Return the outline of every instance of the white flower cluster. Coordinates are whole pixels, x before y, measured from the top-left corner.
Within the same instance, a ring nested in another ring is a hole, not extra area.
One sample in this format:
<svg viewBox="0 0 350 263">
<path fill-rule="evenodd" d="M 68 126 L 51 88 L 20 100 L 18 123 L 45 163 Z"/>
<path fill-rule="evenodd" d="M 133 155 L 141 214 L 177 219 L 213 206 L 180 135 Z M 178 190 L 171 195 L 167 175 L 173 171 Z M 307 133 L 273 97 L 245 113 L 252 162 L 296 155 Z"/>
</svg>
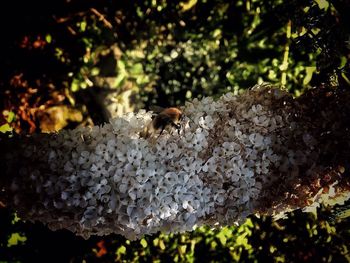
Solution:
<svg viewBox="0 0 350 263">
<path fill-rule="evenodd" d="M 14 204 L 22 213 L 26 219 L 45 221 L 52 229 L 65 228 L 87 237 L 92 234 L 119 233 L 131 239 L 159 231 L 172 232 L 190 231 L 194 226 L 212 222 L 222 224 L 242 219 L 253 212 L 264 185 L 272 183 L 271 171 L 282 164 L 282 169 L 288 169 L 291 162 L 303 162 L 303 154 L 291 152 L 290 156 L 285 158 L 278 154 L 283 143 L 277 132 L 281 128 L 289 126 L 287 115 L 272 109 L 271 100 L 286 96 L 277 90 L 262 89 L 253 96 L 248 95 L 236 96 L 226 94 L 216 101 L 210 98 L 206 98 L 189 103 L 182 109 L 185 117 L 181 124 L 180 134 L 167 130 L 162 135 L 151 138 L 145 138 L 140 135 L 152 120 L 152 114 L 144 111 L 128 114 L 100 127 L 84 128 L 62 131 L 53 135 L 36 135 L 7 157 L 9 172 L 20 168 L 20 172 L 12 182 L 11 189 Z M 311 140 L 307 135 L 304 140 Z"/>
<path fill-rule="evenodd" d="M 210 188 L 212 195 L 210 199 L 214 203 L 216 214 L 212 215 L 219 224 L 242 220 L 248 215 L 254 213 L 255 203 L 259 201 L 259 196 L 263 186 L 272 182 L 272 170 L 279 166 L 282 159 L 282 155 L 276 154 L 275 150 L 280 142 L 275 131 L 287 125 L 287 117 L 279 115 L 270 109 L 271 96 L 277 99 L 285 94 L 271 93 L 275 90 L 265 90 L 260 93 L 266 93 L 267 98 L 257 98 L 253 96 L 234 96 L 230 93 L 223 96 L 215 102 L 210 98 L 206 98 L 201 101 L 195 100 L 186 106 L 186 111 L 200 128 L 197 128 L 205 139 L 205 153 L 198 154 L 207 158 L 203 160 L 197 157 L 202 163 L 200 177 Z"/>
</svg>

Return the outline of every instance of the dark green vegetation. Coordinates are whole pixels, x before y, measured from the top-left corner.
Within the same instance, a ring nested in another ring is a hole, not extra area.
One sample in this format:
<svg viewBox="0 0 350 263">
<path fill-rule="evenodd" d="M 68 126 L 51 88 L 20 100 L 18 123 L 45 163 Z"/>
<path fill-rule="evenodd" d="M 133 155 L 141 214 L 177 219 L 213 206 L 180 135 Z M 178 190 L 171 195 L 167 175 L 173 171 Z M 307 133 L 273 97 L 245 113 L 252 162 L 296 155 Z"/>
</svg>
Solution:
<svg viewBox="0 0 350 263">
<path fill-rule="evenodd" d="M 53 233 L 40 224 L 23 223 L 5 209 L 0 210 L 1 214 L 0 259 L 4 261 L 35 262 L 82 262 L 83 258 L 89 262 L 139 262 L 231 262 L 349 262 L 349 242 L 350 238 L 349 227 L 349 220 L 343 220 L 332 221 L 328 209 L 318 210 L 318 217 L 310 213 L 296 212 L 289 215 L 288 219 L 281 220 L 274 222 L 269 218 L 262 218 L 252 217 L 240 226 L 227 227 L 220 230 L 214 230 L 204 227 L 199 228 L 192 232 L 181 234 L 147 236 L 138 241 L 130 241 L 120 236 L 114 235 L 103 237 L 94 237 L 87 240 L 74 236 L 70 231 L 62 230 Z"/>
<path fill-rule="evenodd" d="M 276 1 L 269 0 L 255 1 L 167 1 L 163 0 L 127 1 L 112 0 L 86 1 L 81 0 L 33 1 L 14 0 L 2 5 L 0 18 L 1 42 L 0 55 L 1 131 L 14 129 L 23 133 L 45 131 L 64 127 L 68 128 L 91 123 L 98 124 L 106 120 L 96 94 L 113 93 L 114 101 L 121 104 L 126 94 L 131 91 L 132 108 L 146 108 L 153 104 L 161 106 L 180 105 L 189 99 L 208 95 L 216 97 L 227 91 L 239 92 L 259 82 L 266 81 L 283 86 L 296 96 L 315 86 L 329 85 L 349 88 L 350 22 L 350 7 L 346 0 L 321 1 L 306 0 Z M 95 237 L 86 241 L 66 231 L 51 232 L 41 225 L 14 220 L 14 215 L 5 208 L 0 209 L 0 261 L 37 261 L 80 262 L 85 258 L 87 262 L 136 261 L 195 261 L 242 262 L 246 261 L 271 262 L 350 262 L 349 248 L 350 240 L 349 220 L 325 207 L 318 210 L 318 216 L 299 212 L 290 214 L 289 218 L 274 223 L 268 218 L 253 217 L 240 227 L 233 226 L 219 231 L 203 228 L 181 235 L 162 235 L 146 237 L 140 241 L 130 242 L 119 236 Z M 57 114 L 62 114 L 62 118 L 52 122 Z"/>
</svg>

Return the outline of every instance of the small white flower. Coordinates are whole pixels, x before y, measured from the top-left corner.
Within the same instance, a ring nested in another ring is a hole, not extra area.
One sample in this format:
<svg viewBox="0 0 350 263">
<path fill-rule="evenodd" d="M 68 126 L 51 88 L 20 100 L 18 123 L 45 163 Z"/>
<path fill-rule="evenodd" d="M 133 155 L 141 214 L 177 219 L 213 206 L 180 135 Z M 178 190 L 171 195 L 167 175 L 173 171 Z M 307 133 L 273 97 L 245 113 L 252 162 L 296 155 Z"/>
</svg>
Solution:
<svg viewBox="0 0 350 263">
<path fill-rule="evenodd" d="M 164 184 L 168 187 L 172 187 L 173 186 L 177 183 L 178 183 L 178 177 L 176 173 L 174 172 L 169 172 L 165 174 L 163 180 Z"/>
<path fill-rule="evenodd" d="M 72 173 L 71 175 L 67 177 L 67 179 L 71 184 L 72 185 L 76 183 L 77 181 L 78 183 L 79 178 L 76 173 Z"/>
<path fill-rule="evenodd" d="M 116 151 L 116 155 L 119 161 L 121 162 L 125 162 L 127 159 L 127 147 L 124 143 L 120 142 L 118 142 L 117 145 Z"/>
<path fill-rule="evenodd" d="M 67 200 L 69 196 L 70 195 L 66 192 L 62 192 L 61 195 L 61 199 L 63 200 Z"/>
<path fill-rule="evenodd" d="M 144 183 L 146 184 L 141 184 L 137 189 L 137 198 L 142 199 L 146 199 L 150 196 L 150 192 L 152 188 L 152 184 L 148 183 Z"/>
<path fill-rule="evenodd" d="M 114 174 L 113 179 L 114 182 L 116 183 L 121 182 L 121 181 L 125 174 L 125 170 L 122 166 L 121 168 L 117 169 Z"/>
<path fill-rule="evenodd" d="M 222 100 L 226 102 L 235 101 L 237 100 L 237 97 L 231 92 L 224 94 L 221 98 Z"/>
<path fill-rule="evenodd" d="M 179 162 L 182 168 L 183 169 L 188 172 L 196 171 L 197 165 L 197 163 L 193 157 L 183 157 Z"/>
<path fill-rule="evenodd" d="M 127 163 L 124 168 L 124 172 L 127 177 L 132 177 L 133 179 L 136 175 L 136 172 L 139 167 L 134 165 L 133 163 Z"/>
<path fill-rule="evenodd" d="M 160 207 L 159 208 L 160 215 L 159 216 L 161 219 L 165 219 L 171 216 L 171 209 L 168 205 L 164 205 Z"/>
<path fill-rule="evenodd" d="M 147 169 L 147 168 L 145 169 L 138 169 L 136 172 L 136 180 L 140 183 L 142 184 L 147 182 L 150 178 L 151 177 L 154 175 L 154 171 L 151 169 Z"/>
<path fill-rule="evenodd" d="M 207 162 L 204 164 L 201 170 L 205 172 L 216 172 L 217 166 L 217 161 L 215 157 L 210 157 L 212 158 L 209 158 Z"/>
<path fill-rule="evenodd" d="M 182 207 L 186 210 L 191 213 L 194 212 L 194 209 L 192 205 L 192 199 L 188 199 L 190 198 L 186 199 L 185 199 L 182 204 Z"/>
<path fill-rule="evenodd" d="M 171 144 L 168 144 L 167 148 L 166 157 L 169 159 L 175 158 L 179 156 L 181 153 L 178 148 L 177 144 L 173 143 L 169 143 Z"/>
<path fill-rule="evenodd" d="M 213 119 L 210 115 L 208 115 L 204 117 L 200 117 L 199 121 L 199 125 L 203 128 L 209 130 L 213 128 L 215 124 L 214 120 Z"/>
<path fill-rule="evenodd" d="M 223 190 L 218 190 L 220 191 L 217 191 L 214 197 L 214 201 L 219 205 L 223 205 L 226 198 L 225 197 L 225 192 L 227 191 Z"/>
<path fill-rule="evenodd" d="M 243 168 L 241 169 L 242 175 L 243 176 L 246 178 L 252 178 L 254 175 L 254 171 L 248 168 Z"/>
<path fill-rule="evenodd" d="M 101 143 L 97 145 L 95 151 L 96 155 L 100 156 L 101 159 L 102 157 L 105 161 L 110 162 L 112 157 L 112 156 L 109 155 L 109 151 L 108 150 L 107 145 L 106 145 L 102 143 Z"/>
<path fill-rule="evenodd" d="M 108 175 L 108 171 L 106 169 L 104 159 L 101 159 L 100 161 L 93 163 L 90 169 L 90 170 L 95 178 L 99 177 L 103 177 Z"/>
<path fill-rule="evenodd" d="M 128 194 L 132 201 L 133 199 L 133 201 L 136 200 L 137 196 L 137 192 L 138 192 L 137 188 L 134 187 L 128 190 Z"/>
<path fill-rule="evenodd" d="M 202 150 L 208 146 L 205 133 L 198 130 L 197 131 L 192 141 L 193 148 L 198 152 L 202 151 Z"/>
<path fill-rule="evenodd" d="M 219 147 L 215 147 L 213 151 L 212 155 L 214 158 L 218 158 L 220 160 L 223 156 L 224 158 L 224 152 L 223 148 Z"/>
<path fill-rule="evenodd" d="M 225 174 L 226 177 L 232 181 L 230 182 L 238 182 L 241 178 L 241 172 L 239 168 L 240 167 L 234 166 L 234 168 L 231 168 L 226 171 Z"/>
<path fill-rule="evenodd" d="M 233 128 L 237 130 L 239 130 L 240 126 L 240 124 L 235 118 L 231 118 L 233 119 L 228 120 L 228 124 Z"/>
<path fill-rule="evenodd" d="M 203 183 L 196 173 L 192 172 L 193 173 L 186 173 L 184 176 L 184 181 L 188 188 L 192 187 L 193 186 L 199 186 L 203 185 Z"/>
<path fill-rule="evenodd" d="M 165 169 L 164 165 L 163 165 L 159 163 L 154 163 L 151 165 L 149 165 L 149 169 L 153 169 L 154 173 L 154 177 L 157 178 L 158 178 L 162 177 L 165 173 Z"/>
<path fill-rule="evenodd" d="M 261 116 L 257 116 L 252 119 L 253 123 L 256 125 L 264 127 L 268 127 L 269 123 L 270 123 L 270 119 L 267 116 L 263 115 Z"/>
<path fill-rule="evenodd" d="M 157 150 L 157 154 L 162 157 L 165 157 L 167 154 L 168 144 L 167 146 L 167 141 L 163 139 L 159 139 L 157 142 L 156 146 Z"/>
<path fill-rule="evenodd" d="M 81 197 L 79 193 L 74 193 L 73 197 L 72 198 L 72 205 L 77 207 L 78 206 L 80 205 Z"/>
<path fill-rule="evenodd" d="M 164 186 L 159 186 L 155 188 L 155 196 L 160 202 L 168 193 L 168 191 L 166 187 Z"/>
<path fill-rule="evenodd" d="M 74 171 L 74 167 L 72 163 L 69 161 L 67 161 L 64 166 L 64 171 L 69 172 L 70 172 Z"/>
<path fill-rule="evenodd" d="M 228 156 L 236 155 L 240 154 L 241 148 L 241 147 L 238 143 L 232 142 L 225 142 L 222 144 L 225 155 Z"/>
<path fill-rule="evenodd" d="M 123 177 L 121 184 L 119 186 L 119 191 L 124 194 L 128 192 L 127 191 L 133 187 L 138 187 L 139 185 L 134 178 L 129 176 L 130 177 Z"/>
<path fill-rule="evenodd" d="M 253 161 L 257 160 L 258 156 L 256 155 L 258 155 L 258 151 L 255 149 L 250 148 L 246 148 L 245 151 L 245 157 L 248 158 Z"/>
<path fill-rule="evenodd" d="M 262 113 L 263 113 L 263 106 L 259 104 L 255 105 L 254 104 L 251 108 L 252 112 L 258 115 Z"/>
<path fill-rule="evenodd" d="M 83 164 L 88 162 L 90 154 L 90 152 L 86 151 L 82 151 L 80 154 L 78 161 L 78 164 L 82 165 Z"/>
<path fill-rule="evenodd" d="M 250 142 L 254 145 L 254 147 L 260 148 L 263 144 L 264 137 L 261 134 L 257 133 L 252 133 L 254 134 L 250 134 L 249 137 Z"/>
<path fill-rule="evenodd" d="M 142 128 L 143 124 L 142 120 L 136 116 L 132 116 L 129 122 L 129 123 L 131 127 L 132 128 L 136 130 L 138 130 Z"/>
<path fill-rule="evenodd" d="M 142 157 L 142 152 L 138 150 L 133 149 L 129 149 L 127 152 L 127 156 L 129 163 L 134 163 L 138 165 L 140 164 L 140 160 Z"/>
</svg>

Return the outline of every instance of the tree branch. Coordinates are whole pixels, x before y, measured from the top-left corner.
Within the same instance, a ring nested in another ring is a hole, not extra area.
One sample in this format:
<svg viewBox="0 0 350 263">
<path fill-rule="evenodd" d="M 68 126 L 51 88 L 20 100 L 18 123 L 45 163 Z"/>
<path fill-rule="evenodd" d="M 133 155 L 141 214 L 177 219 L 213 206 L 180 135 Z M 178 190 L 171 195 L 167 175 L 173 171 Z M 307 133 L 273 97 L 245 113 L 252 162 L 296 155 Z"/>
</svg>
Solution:
<svg viewBox="0 0 350 263">
<path fill-rule="evenodd" d="M 154 134 L 148 138 L 140 136 L 151 121 L 151 113 L 143 111 L 127 114 L 100 127 L 66 130 L 53 134 L 41 134 L 2 140 L 2 164 L 4 173 L 0 178 L 0 182 L 3 187 L 1 201 L 17 210 L 21 218 L 33 221 L 39 220 L 52 229 L 66 228 L 87 238 L 92 234 L 102 235 L 112 233 L 122 234 L 130 240 L 159 231 L 170 232 L 191 231 L 195 225 L 224 226 L 242 220 L 253 213 L 280 216 L 293 209 L 313 207 L 323 198 L 325 202 L 340 197 L 344 200 L 348 197 L 350 186 L 348 172 L 349 168 L 350 92 L 341 89 L 321 88 L 312 90 L 294 100 L 291 95 L 267 84 L 255 87 L 238 96 L 227 94 L 216 100 L 206 98 L 188 103 L 182 108 L 185 117 L 181 122 L 180 135 L 170 127 L 160 135 Z"/>
</svg>

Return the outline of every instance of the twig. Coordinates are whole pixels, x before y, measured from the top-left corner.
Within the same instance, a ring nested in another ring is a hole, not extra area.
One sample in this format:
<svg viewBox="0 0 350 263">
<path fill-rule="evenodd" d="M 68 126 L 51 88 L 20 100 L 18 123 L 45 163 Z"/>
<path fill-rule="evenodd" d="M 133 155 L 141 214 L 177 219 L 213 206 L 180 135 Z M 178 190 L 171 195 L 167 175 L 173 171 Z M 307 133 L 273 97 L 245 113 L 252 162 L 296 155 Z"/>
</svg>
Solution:
<svg viewBox="0 0 350 263">
<path fill-rule="evenodd" d="M 114 28 L 113 27 L 111 23 L 103 16 L 105 15 L 102 15 L 99 11 L 94 8 L 90 8 L 90 11 L 98 17 L 100 21 L 102 21 L 105 26 L 110 29 Z"/>
</svg>

